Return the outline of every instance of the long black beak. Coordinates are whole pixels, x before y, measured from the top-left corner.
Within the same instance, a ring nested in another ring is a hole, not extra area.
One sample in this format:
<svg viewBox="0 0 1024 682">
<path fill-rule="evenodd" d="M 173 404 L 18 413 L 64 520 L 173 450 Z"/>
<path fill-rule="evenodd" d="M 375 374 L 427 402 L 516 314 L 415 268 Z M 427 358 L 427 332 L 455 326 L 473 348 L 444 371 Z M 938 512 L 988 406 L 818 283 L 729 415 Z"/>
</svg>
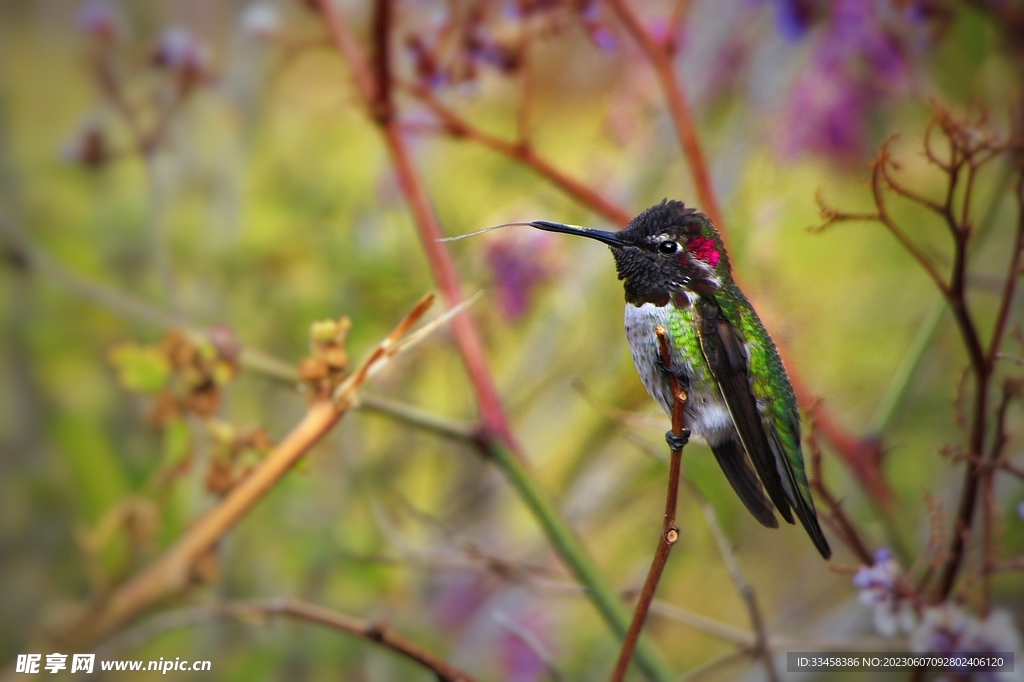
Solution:
<svg viewBox="0 0 1024 682">
<path fill-rule="evenodd" d="M 540 230 L 575 235 L 594 239 L 614 247 L 622 247 L 627 244 L 617 233 L 577 226 L 569 225 L 547 221 L 534 221 L 525 224 Z"/>
</svg>

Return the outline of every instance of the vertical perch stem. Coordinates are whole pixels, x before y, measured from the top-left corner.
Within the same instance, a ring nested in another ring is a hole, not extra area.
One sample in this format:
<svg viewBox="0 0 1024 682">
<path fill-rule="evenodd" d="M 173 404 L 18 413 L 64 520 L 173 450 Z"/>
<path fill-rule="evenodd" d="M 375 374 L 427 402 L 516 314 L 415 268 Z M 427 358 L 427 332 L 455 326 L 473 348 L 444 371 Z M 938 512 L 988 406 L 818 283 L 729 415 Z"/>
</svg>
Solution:
<svg viewBox="0 0 1024 682">
<path fill-rule="evenodd" d="M 671 449 L 668 487 L 662 531 L 656 551 L 644 585 L 638 600 L 630 627 L 623 644 L 617 664 L 611 677 L 611 682 L 621 682 L 631 659 L 670 552 L 678 538 L 676 518 L 682 451 L 681 447 Z M 688 397 L 675 374 L 668 371 L 673 393 L 672 435 L 681 442 L 686 429 L 684 412 Z M 667 370 L 671 370 L 671 357 L 665 328 L 658 326 L 655 330 L 658 339 L 662 361 Z"/>
</svg>

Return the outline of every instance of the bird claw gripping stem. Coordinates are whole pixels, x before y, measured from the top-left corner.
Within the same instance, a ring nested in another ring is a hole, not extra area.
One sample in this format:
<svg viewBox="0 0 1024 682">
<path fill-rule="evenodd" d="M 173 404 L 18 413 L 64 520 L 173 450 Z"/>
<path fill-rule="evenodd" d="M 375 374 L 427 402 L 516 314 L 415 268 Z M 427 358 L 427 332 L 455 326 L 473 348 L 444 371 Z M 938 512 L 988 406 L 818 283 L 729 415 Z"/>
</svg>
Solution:
<svg viewBox="0 0 1024 682">
<path fill-rule="evenodd" d="M 671 431 L 666 432 L 665 437 L 666 441 L 670 448 L 674 451 L 682 450 L 687 443 L 691 434 L 689 429 L 684 428 L 679 436 L 677 436 Z"/>
</svg>

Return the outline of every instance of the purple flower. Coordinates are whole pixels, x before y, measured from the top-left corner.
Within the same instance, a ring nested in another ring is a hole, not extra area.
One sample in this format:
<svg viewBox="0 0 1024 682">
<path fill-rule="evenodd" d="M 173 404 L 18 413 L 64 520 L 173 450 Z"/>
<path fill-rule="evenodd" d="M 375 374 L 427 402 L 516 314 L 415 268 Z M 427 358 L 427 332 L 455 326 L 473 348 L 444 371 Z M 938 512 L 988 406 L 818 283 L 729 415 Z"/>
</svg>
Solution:
<svg viewBox="0 0 1024 682">
<path fill-rule="evenodd" d="M 484 32 L 482 25 L 478 24 L 466 34 L 465 43 L 466 53 L 471 61 L 489 65 L 505 72 L 512 72 L 518 67 L 520 55 L 515 48 L 503 45 L 497 42 Z"/>
<path fill-rule="evenodd" d="M 499 305 L 503 315 L 510 321 L 516 321 L 522 318 L 529 309 L 535 288 L 551 276 L 551 268 L 548 264 L 549 245 L 553 242 L 546 235 L 535 234 L 519 234 L 501 237 L 488 242 L 485 253 L 485 260 L 491 272 L 493 282 L 497 289 Z"/>
<path fill-rule="evenodd" d="M 594 45 L 604 52 L 612 53 L 618 50 L 618 41 L 615 35 L 601 17 L 601 9 L 599 3 L 592 0 L 588 0 L 579 11 L 583 26 Z"/>
<path fill-rule="evenodd" d="M 122 33 L 122 22 L 114 6 L 106 0 L 90 0 L 79 7 L 76 18 L 79 28 L 99 41 L 108 44 L 115 42 Z"/>
<path fill-rule="evenodd" d="M 773 0 L 772 4 L 775 5 L 776 25 L 781 35 L 789 41 L 797 41 L 806 35 L 815 16 L 820 13 L 821 4 L 812 0 Z"/>
<path fill-rule="evenodd" d="M 507 626 L 502 629 L 497 638 L 498 655 L 503 673 L 502 679 L 512 682 L 537 682 L 547 673 L 547 665 L 529 638 L 539 643 L 546 629 L 538 611 L 529 611 L 516 617 L 514 627 Z"/>
<path fill-rule="evenodd" d="M 595 25 L 590 27 L 589 35 L 593 43 L 601 50 L 607 53 L 614 53 L 618 48 L 618 43 L 613 33 L 607 26 L 601 25 Z"/>
<path fill-rule="evenodd" d="M 1022 501 L 1018 503 L 1017 507 L 1017 511 L 1018 515 L 1021 520 L 1024 520 L 1024 501 Z"/>
<path fill-rule="evenodd" d="M 1012 616 L 1005 610 L 994 610 L 983 620 L 966 612 L 962 607 L 949 603 L 924 609 L 920 625 L 911 634 L 910 643 L 912 651 L 926 653 L 949 654 L 977 654 L 1016 653 L 1018 661 L 1021 647 L 1021 640 Z M 1012 673 L 994 671 L 980 674 L 977 679 L 997 681 L 1016 679 Z"/>
<path fill-rule="evenodd" d="M 480 609 L 491 596 L 492 589 L 484 575 L 474 571 L 450 571 L 443 575 L 440 590 L 432 601 L 431 609 L 436 623 L 442 628 L 456 630 L 464 627 L 474 620 Z"/>
<path fill-rule="evenodd" d="M 187 29 L 180 27 L 168 27 L 162 31 L 153 54 L 152 61 L 156 65 L 177 73 L 190 81 L 200 79 L 208 75 L 208 71 L 210 59 L 208 48 L 204 45 Z"/>
<path fill-rule="evenodd" d="M 900 46 L 883 24 L 874 2 L 867 0 L 836 0 L 826 26 L 816 38 L 810 60 L 796 80 L 784 109 L 780 127 L 783 152 L 790 157 L 805 152 L 826 154 L 848 162 L 858 162 L 864 154 L 872 115 L 891 95 L 903 93 L 909 87 L 910 71 Z"/>
<path fill-rule="evenodd" d="M 916 624 L 916 612 L 912 603 L 899 593 L 900 568 L 887 548 L 881 548 L 876 551 L 873 565 L 860 567 L 853 578 L 853 584 L 859 591 L 858 599 L 861 603 L 871 607 L 874 626 L 879 633 L 885 636 L 893 636 L 900 632 L 909 632 Z"/>
</svg>

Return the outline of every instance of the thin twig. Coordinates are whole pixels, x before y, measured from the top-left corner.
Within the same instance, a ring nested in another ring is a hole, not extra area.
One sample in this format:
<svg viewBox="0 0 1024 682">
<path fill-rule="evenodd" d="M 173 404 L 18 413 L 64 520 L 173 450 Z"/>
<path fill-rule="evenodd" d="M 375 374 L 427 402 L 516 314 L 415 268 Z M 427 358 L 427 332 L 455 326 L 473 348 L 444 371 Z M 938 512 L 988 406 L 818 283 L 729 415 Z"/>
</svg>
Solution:
<svg viewBox="0 0 1024 682">
<path fill-rule="evenodd" d="M 402 347 L 392 348 L 399 339 L 426 311 L 432 296 L 424 298 L 341 386 L 343 392 L 332 399 L 318 398 L 312 402 L 299 424 L 243 479 L 217 504 L 192 523 L 178 540 L 151 564 L 114 590 L 107 600 L 70 629 L 65 638 L 72 642 L 91 642 L 118 628 L 146 608 L 185 589 L 191 582 L 196 562 L 213 549 L 216 544 L 287 472 L 309 449 L 315 445 L 358 400 L 358 392 L 373 369 L 390 360 Z"/>
<path fill-rule="evenodd" d="M 556 682 L 566 682 L 566 677 L 559 669 L 555 663 L 551 654 L 530 630 L 517 623 L 501 611 L 494 613 L 493 617 L 496 622 L 525 644 L 546 666 L 551 677 Z"/>
<path fill-rule="evenodd" d="M 992 365 L 999 353 L 1003 337 L 1007 328 L 1020 274 L 1021 262 L 1024 257 L 1024 173 L 1018 178 L 1017 187 L 1017 193 L 1019 215 L 1014 246 L 1012 251 L 1004 286 L 1000 300 L 999 309 L 993 326 L 993 330 L 986 355 L 987 364 Z"/>
<path fill-rule="evenodd" d="M 934 265 L 892 218 L 887 209 L 884 193 L 883 180 L 884 167 L 891 162 L 889 147 L 893 138 L 889 138 L 883 145 L 881 150 L 873 165 L 872 171 L 871 188 L 877 211 L 875 219 L 886 228 L 929 276 L 942 294 L 948 298 L 950 294 L 949 287 Z"/>
<path fill-rule="evenodd" d="M 509 142 L 488 133 L 468 122 L 442 103 L 429 89 L 420 85 L 405 85 L 406 89 L 432 112 L 452 138 L 471 141 L 521 163 L 549 181 L 578 202 L 596 212 L 614 224 L 624 226 L 632 217 L 627 211 L 611 203 L 599 193 L 557 168 L 548 160 L 540 155 L 524 140 Z"/>
<path fill-rule="evenodd" d="M 767 678 L 772 682 L 778 682 L 779 678 L 773 662 L 771 652 L 768 645 L 769 639 L 760 607 L 754 590 L 745 577 L 741 569 L 737 558 L 719 522 L 714 509 L 693 483 L 684 477 L 684 481 L 701 508 L 732 580 L 746 605 L 756 638 L 751 652 L 754 657 L 762 660 Z"/>
<path fill-rule="evenodd" d="M 816 422 L 812 419 L 807 439 L 810 457 L 811 473 L 809 482 L 811 487 L 825 503 L 831 513 L 831 518 L 835 521 L 840 537 L 847 546 L 864 565 L 873 565 L 873 557 L 851 521 L 846 515 L 840 502 L 824 483 L 822 471 L 822 457 L 816 434 Z"/>
<path fill-rule="evenodd" d="M 437 284 L 449 305 L 456 306 L 463 300 L 462 286 L 449 251 L 440 239 L 444 236 L 422 181 L 391 109 L 381 113 L 381 102 L 391 102 L 390 94 L 381 94 L 381 90 L 391 88 L 391 81 L 377 82 L 376 77 L 390 72 L 385 64 L 369 64 L 345 19 L 332 0 L 317 0 L 317 7 L 339 52 L 348 64 L 365 105 L 378 125 L 387 147 Z M 518 449 L 493 379 L 488 368 L 478 330 L 469 315 L 459 315 L 453 320 L 452 333 L 475 392 L 484 431 L 506 443 L 514 452 Z M 377 0 L 375 12 L 374 55 L 378 61 L 387 59 L 389 34 L 392 27 L 388 8 L 390 0 Z"/>
<path fill-rule="evenodd" d="M 930 314 L 921 325 L 917 335 L 906 352 L 902 361 L 869 423 L 867 432 L 882 435 L 887 428 L 909 386 L 947 311 L 947 302 L 940 298 Z M 991 200 L 983 218 L 969 246 L 968 259 L 977 253 L 984 240 L 993 233 L 993 228 L 999 215 L 1000 197 L 1013 178 L 1013 166 L 1009 163 L 1005 163 L 999 177 L 995 182 Z"/>
<path fill-rule="evenodd" d="M 196 342 L 211 342 L 211 330 L 180 317 L 140 299 L 74 272 L 40 249 L 28 243 L 10 221 L 0 218 L 0 233 L 8 239 L 7 247 L 16 250 L 19 261 L 31 273 L 44 276 L 46 281 L 55 283 L 78 296 L 116 314 L 166 330 L 181 330 Z M 361 395 L 358 408 L 383 414 L 414 427 L 451 439 L 473 443 L 478 436 L 470 424 L 449 419 L 407 404 L 374 395 Z M 293 364 L 243 343 L 236 359 L 241 367 L 292 386 L 297 386 L 302 380 Z"/>
<path fill-rule="evenodd" d="M 614 224 L 625 225 L 633 217 L 623 209 L 608 201 L 601 194 L 557 168 L 524 140 L 513 143 L 494 136 L 471 124 L 442 103 L 429 89 L 421 85 L 403 84 L 405 89 L 431 110 L 451 137 L 475 142 L 524 165 L 548 180 L 578 202 L 599 214 Z M 779 348 L 789 372 L 790 378 L 801 407 L 809 411 L 813 410 L 823 436 L 851 468 L 862 486 L 880 507 L 888 509 L 893 501 L 890 489 L 880 473 L 881 447 L 877 440 L 857 438 L 844 428 L 810 389 L 804 384 L 795 370 L 796 364 L 787 361 L 788 355 L 781 344 Z M 684 10 L 685 1 L 676 6 Z M 718 226 L 721 232 L 723 227 L 719 221 Z"/>
<path fill-rule="evenodd" d="M 380 645 L 416 662 L 432 672 L 443 682 L 473 682 L 469 674 L 426 650 L 414 642 L 394 632 L 386 623 L 363 620 L 288 596 L 256 600 L 223 601 L 159 613 L 137 626 L 125 631 L 97 648 L 97 655 L 106 658 L 116 658 L 135 650 L 169 631 L 201 625 L 217 619 L 231 619 L 246 623 L 280 617 L 327 627 Z"/>
<path fill-rule="evenodd" d="M 989 568 L 995 564 L 996 547 L 993 535 L 996 512 L 996 504 L 994 487 L 996 467 L 1000 464 L 1004 450 L 1010 438 L 1006 431 L 1006 414 L 1012 400 L 1016 398 L 1019 388 L 1007 379 L 1003 384 L 1001 399 L 996 409 L 994 431 L 994 438 L 989 456 L 984 470 L 981 484 L 983 488 L 982 548 L 981 595 L 981 614 L 983 618 L 988 616 L 991 597 L 991 572 Z"/>
<path fill-rule="evenodd" d="M 701 207 L 724 237 L 725 233 L 725 221 L 712 185 L 709 169 L 696 131 L 696 127 L 686 97 L 681 80 L 674 71 L 670 47 L 657 43 L 625 0 L 606 0 L 606 2 L 639 46 L 654 70 L 664 94 L 672 122 L 692 175 Z"/>
<path fill-rule="evenodd" d="M 593 602 L 614 632 L 623 637 L 627 631 L 628 616 L 580 543 L 525 469 L 492 376 L 488 370 L 479 334 L 471 318 L 461 314 L 453 320 L 452 333 L 476 395 L 481 421 L 476 440 L 482 453 L 498 466 L 537 519 L 555 549 L 587 588 Z M 436 281 L 444 297 L 454 306 L 462 300 L 461 285 L 453 260 L 445 244 L 439 241 L 443 234 L 421 177 L 416 169 L 397 120 L 395 116 L 377 123 L 390 155 Z M 346 20 L 331 0 L 316 0 L 317 7 L 331 37 L 353 74 L 364 103 L 369 109 L 377 83 Z M 655 650 L 641 642 L 637 650 L 638 660 L 648 675 L 657 680 L 666 680 L 672 675 Z M 377 42 L 387 41 L 387 30 L 376 35 Z"/>
<path fill-rule="evenodd" d="M 662 530 L 657 548 L 643 588 L 640 594 L 629 630 L 624 640 L 616 666 L 610 678 L 611 682 L 621 682 L 631 659 L 670 552 L 679 537 L 676 518 L 682 451 L 681 447 L 671 449 L 668 486 Z M 685 420 L 685 407 L 689 397 L 680 384 L 678 376 L 671 371 L 671 356 L 666 330 L 659 326 L 654 329 L 659 342 L 660 354 L 670 382 L 673 394 L 672 433 L 677 439 L 681 439 L 686 431 Z"/>
<path fill-rule="evenodd" d="M 1024 174 L 1018 180 L 1017 190 L 1018 208 L 1018 226 L 1008 275 L 989 348 L 983 351 L 976 327 L 967 309 L 964 288 L 964 277 L 954 269 L 951 305 L 963 338 L 975 377 L 975 394 L 968 445 L 968 456 L 961 496 L 946 562 L 942 569 L 935 595 L 936 600 L 944 600 L 951 592 L 963 559 L 967 536 L 971 528 L 982 477 L 984 441 L 987 429 L 986 416 L 990 380 L 1016 288 L 1016 282 L 1024 247 Z M 962 242 L 957 249 L 957 267 L 963 269 L 965 258 L 959 255 L 966 247 Z"/>
</svg>

